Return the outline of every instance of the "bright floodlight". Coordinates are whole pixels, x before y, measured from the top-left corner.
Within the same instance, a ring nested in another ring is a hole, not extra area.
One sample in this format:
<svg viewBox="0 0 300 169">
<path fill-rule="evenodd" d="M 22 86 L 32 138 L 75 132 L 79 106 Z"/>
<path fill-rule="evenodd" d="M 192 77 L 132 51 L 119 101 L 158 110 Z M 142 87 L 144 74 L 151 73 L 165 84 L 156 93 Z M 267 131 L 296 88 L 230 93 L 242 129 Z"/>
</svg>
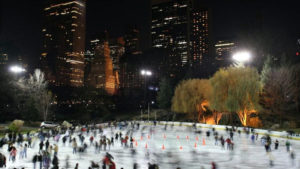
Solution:
<svg viewBox="0 0 300 169">
<path fill-rule="evenodd" d="M 21 73 L 27 71 L 25 69 L 19 66 L 11 66 L 10 69 L 11 72 L 16 73 Z"/>
<path fill-rule="evenodd" d="M 152 72 L 148 71 L 146 71 L 146 75 L 151 76 L 152 74 Z"/>
<path fill-rule="evenodd" d="M 240 51 L 242 52 L 238 52 L 233 55 L 233 59 L 239 62 L 244 62 L 249 61 L 251 56 L 249 52 L 245 51 Z"/>
<path fill-rule="evenodd" d="M 141 75 L 150 76 L 152 75 L 152 72 L 147 70 L 141 70 Z"/>
</svg>

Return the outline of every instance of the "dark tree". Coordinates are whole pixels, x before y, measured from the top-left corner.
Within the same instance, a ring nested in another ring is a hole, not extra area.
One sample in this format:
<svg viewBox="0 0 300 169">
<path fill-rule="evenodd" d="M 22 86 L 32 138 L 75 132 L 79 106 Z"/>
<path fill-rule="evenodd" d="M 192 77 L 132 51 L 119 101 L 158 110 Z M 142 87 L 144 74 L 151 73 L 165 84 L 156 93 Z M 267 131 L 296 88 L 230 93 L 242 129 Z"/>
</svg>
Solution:
<svg viewBox="0 0 300 169">
<path fill-rule="evenodd" d="M 171 105 L 171 100 L 173 95 L 174 89 L 172 84 L 171 83 L 170 79 L 166 78 L 162 78 L 160 82 L 159 83 L 159 90 L 157 98 L 157 101 L 159 105 L 159 108 L 164 109 L 170 109 Z"/>
</svg>

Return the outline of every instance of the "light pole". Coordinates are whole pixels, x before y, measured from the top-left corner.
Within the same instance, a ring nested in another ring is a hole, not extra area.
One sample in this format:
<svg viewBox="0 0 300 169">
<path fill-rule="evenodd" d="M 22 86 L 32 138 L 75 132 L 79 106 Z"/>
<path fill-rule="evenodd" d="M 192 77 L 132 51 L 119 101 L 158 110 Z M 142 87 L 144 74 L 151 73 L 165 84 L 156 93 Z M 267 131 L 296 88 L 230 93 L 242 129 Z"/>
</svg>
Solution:
<svg viewBox="0 0 300 169">
<path fill-rule="evenodd" d="M 156 110 L 154 116 L 155 114 L 155 122 L 157 120 L 156 116 L 157 118 L 156 112 Z M 153 106 L 155 102 L 153 101 L 151 101 L 151 103 Z"/>
<path fill-rule="evenodd" d="M 150 70 L 142 69 L 141 71 L 141 75 L 144 76 L 145 89 L 143 90 L 145 90 L 144 93 L 144 109 L 146 104 L 146 99 L 147 85 L 147 77 L 149 77 L 153 74 L 152 73 Z M 149 115 L 150 109 L 149 102 L 148 104 L 148 123 L 149 121 Z M 148 100 L 147 101 L 148 103 Z"/>
<path fill-rule="evenodd" d="M 240 52 L 236 52 L 232 57 L 235 62 L 235 66 L 238 67 L 245 67 L 245 63 L 249 61 L 251 57 L 251 56 L 250 52 L 246 51 L 238 51 Z"/>
</svg>

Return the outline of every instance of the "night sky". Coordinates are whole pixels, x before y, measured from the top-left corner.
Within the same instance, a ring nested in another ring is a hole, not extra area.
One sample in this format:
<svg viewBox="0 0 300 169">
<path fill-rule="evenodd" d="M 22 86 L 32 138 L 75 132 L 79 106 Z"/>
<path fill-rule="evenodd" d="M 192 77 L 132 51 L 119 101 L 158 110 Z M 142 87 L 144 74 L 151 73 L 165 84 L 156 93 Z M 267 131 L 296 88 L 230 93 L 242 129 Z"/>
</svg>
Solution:
<svg viewBox="0 0 300 169">
<path fill-rule="evenodd" d="M 300 37 L 300 18 L 299 5 L 293 0 L 272 1 L 266 0 L 211 0 L 209 3 L 213 13 L 212 22 L 213 38 L 216 40 L 223 37 L 231 37 L 244 30 L 259 29 L 269 32 L 275 35 L 280 35 L 290 39 L 291 43 L 296 45 L 296 39 Z M 147 49 L 150 45 L 150 26 L 151 11 L 150 0 L 87 0 L 87 20 L 86 25 L 87 40 L 93 39 L 99 35 L 105 30 L 109 31 L 110 37 L 115 37 L 123 35 L 130 27 L 136 27 L 140 29 L 142 41 L 141 45 L 143 49 Z M 26 62 L 32 67 L 38 66 L 38 60 L 42 43 L 41 40 L 41 15 L 44 5 L 42 0 L 0 0 L 0 44 L 7 44 L 11 45 L 20 52 Z"/>
</svg>

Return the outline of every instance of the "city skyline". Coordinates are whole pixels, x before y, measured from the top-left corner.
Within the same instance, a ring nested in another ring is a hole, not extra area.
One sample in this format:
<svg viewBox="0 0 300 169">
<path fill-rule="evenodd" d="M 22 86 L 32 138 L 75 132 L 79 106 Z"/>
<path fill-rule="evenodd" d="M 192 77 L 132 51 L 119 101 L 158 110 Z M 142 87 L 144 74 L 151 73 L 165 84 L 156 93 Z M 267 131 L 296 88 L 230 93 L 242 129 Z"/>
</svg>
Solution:
<svg viewBox="0 0 300 169">
<path fill-rule="evenodd" d="M 214 41 L 223 40 L 218 37 L 228 37 L 236 36 L 240 30 L 244 30 L 251 29 L 251 25 L 260 29 L 267 30 L 275 35 L 286 34 L 287 40 L 291 45 L 296 43 L 295 39 L 299 38 L 299 24 L 296 19 L 300 17 L 295 5 L 289 5 L 286 3 L 275 2 L 271 4 L 267 2 L 251 1 L 232 1 L 222 2 L 212 1 L 208 4 L 212 7 L 213 15 L 212 14 L 213 22 L 212 27 Z M 91 1 L 87 1 L 87 34 L 86 43 L 90 40 L 97 37 L 102 31 L 107 30 L 112 37 L 121 36 L 131 27 L 137 26 L 141 33 L 142 45 L 142 49 L 146 49 L 151 46 L 150 35 L 151 5 L 150 1 L 134 1 L 126 2 L 119 0 L 113 1 L 105 1 L 101 2 Z M 42 38 L 40 30 L 42 29 L 42 10 L 44 6 L 41 2 L 17 2 L 21 5 L 14 6 L 14 1 L 1 1 L 0 26 L 0 37 L 1 43 L 8 44 L 19 50 L 25 61 L 32 67 L 37 67 L 41 50 Z M 293 3 L 291 0 L 289 4 Z M 259 23 L 260 25 L 252 23 Z"/>
<path fill-rule="evenodd" d="M 61 168 L 131 168 L 166 169 L 193 168 L 231 169 L 235 167 L 242 168 L 300 168 L 300 162 L 300 141 L 300 15 L 297 2 L 290 0 L 269 1 L 265 0 L 40 0 L 32 1 L 0 0 L 0 146 L 9 151 L 0 151 L 0 168 L 33 168 L 37 166 L 56 169 Z"/>
</svg>

